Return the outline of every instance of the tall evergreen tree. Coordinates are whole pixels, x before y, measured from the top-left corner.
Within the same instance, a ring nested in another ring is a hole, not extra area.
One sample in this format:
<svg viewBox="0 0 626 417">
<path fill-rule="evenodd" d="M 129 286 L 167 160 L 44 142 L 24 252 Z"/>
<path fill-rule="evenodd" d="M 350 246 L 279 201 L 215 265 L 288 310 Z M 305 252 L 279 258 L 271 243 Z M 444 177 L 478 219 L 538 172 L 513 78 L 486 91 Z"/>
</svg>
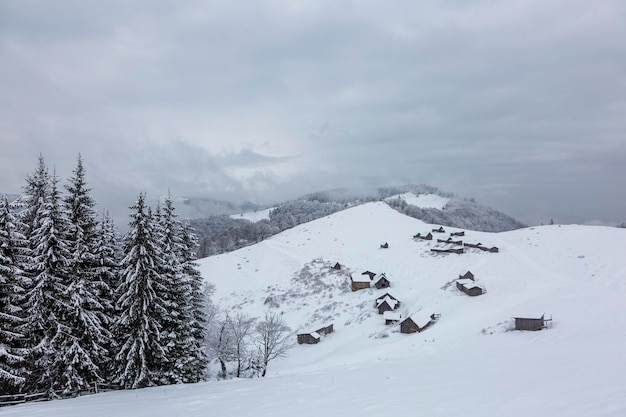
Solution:
<svg viewBox="0 0 626 417">
<path fill-rule="evenodd" d="M 205 378 L 208 361 L 206 350 L 207 325 L 208 326 L 206 313 L 207 305 L 207 297 L 203 285 L 203 279 L 198 268 L 196 261 L 196 256 L 195 249 L 198 245 L 198 240 L 191 226 L 185 221 L 181 226 L 181 241 L 182 245 L 179 255 L 182 266 L 182 271 L 184 279 L 188 282 L 190 292 L 189 297 L 191 312 L 191 344 L 188 349 L 188 354 L 190 358 L 189 367 L 186 373 L 189 382 L 197 382 Z"/>
<path fill-rule="evenodd" d="M 30 185 L 36 185 L 35 181 L 30 181 L 27 190 L 34 192 L 30 195 L 27 215 L 31 222 L 28 226 L 29 234 L 28 238 L 32 259 L 27 271 L 31 280 L 31 284 L 26 294 L 24 306 L 29 311 L 21 329 L 29 340 L 29 365 L 32 367 L 28 383 L 30 388 L 52 392 L 58 388 L 59 375 L 57 363 L 58 355 L 63 353 L 57 351 L 60 341 L 68 331 L 62 321 L 67 313 L 67 283 L 70 275 L 71 255 L 67 238 L 67 222 L 61 209 L 56 175 L 49 177 L 40 157 L 40 166 L 31 180 L 43 179 L 37 185 L 43 187 L 43 194 L 38 194 L 40 189 Z"/>
<path fill-rule="evenodd" d="M 116 356 L 116 381 L 126 388 L 138 388 L 158 384 L 161 378 L 160 374 L 165 353 L 161 343 L 161 322 L 167 314 L 167 307 L 162 295 L 167 289 L 163 284 L 157 268 L 163 262 L 150 211 L 146 206 L 144 194 L 140 194 L 136 203 L 130 208 L 135 211 L 131 214 L 130 230 L 124 236 L 124 258 L 122 262 L 122 278 L 118 291 L 119 296 L 118 300 L 119 316 L 116 323 L 118 335 L 121 339 L 120 348 Z"/>
<path fill-rule="evenodd" d="M 110 360 L 106 346 L 111 335 L 108 329 L 109 317 L 105 314 L 106 306 L 100 296 L 101 290 L 105 285 L 97 273 L 96 245 L 97 241 L 97 225 L 94 200 L 89 195 L 90 189 L 86 187 L 85 175 L 82 160 L 79 154 L 77 166 L 66 187 L 68 194 L 64 200 L 68 218 L 68 242 L 71 255 L 70 272 L 67 283 L 66 302 L 66 313 L 63 318 L 65 331 L 62 336 L 56 340 L 61 343 L 55 363 L 59 373 L 59 385 L 66 392 L 87 389 L 92 382 L 103 381 L 99 367 L 104 365 Z"/>
<path fill-rule="evenodd" d="M 0 389 L 2 393 L 17 393 L 25 381 L 26 372 L 21 344 L 23 337 L 19 329 L 24 317 L 24 312 L 20 306 L 21 300 L 24 295 L 24 289 L 26 282 L 20 265 L 27 249 L 27 243 L 23 235 L 18 232 L 19 228 L 18 221 L 11 211 L 7 198 L 3 196 L 0 200 Z"/>
<path fill-rule="evenodd" d="M 109 214 L 106 212 L 103 214 L 97 230 L 96 257 L 97 269 L 96 267 L 97 280 L 102 284 L 98 287 L 100 299 L 104 308 L 104 312 L 111 320 L 107 328 L 112 333 L 106 343 L 106 348 L 112 356 L 117 350 L 117 337 L 114 333 L 114 320 L 117 316 L 117 312 L 115 308 L 115 291 L 119 285 L 120 273 L 119 263 L 121 258 L 121 250 L 114 223 Z M 105 380 L 111 380 L 114 373 L 114 365 L 112 359 L 105 364 L 100 363 L 100 369 Z"/>
<path fill-rule="evenodd" d="M 184 248 L 182 240 L 182 225 L 174 213 L 175 207 L 169 194 L 159 217 L 159 233 L 161 249 L 163 254 L 163 262 L 161 266 L 161 276 L 167 289 L 164 295 L 167 299 L 168 305 L 168 313 L 163 323 L 164 346 L 167 352 L 167 360 L 163 374 L 165 383 L 174 383 L 191 382 L 194 378 L 192 359 L 190 352 L 193 348 L 193 317 L 190 280 L 184 273 L 181 258 Z"/>
</svg>

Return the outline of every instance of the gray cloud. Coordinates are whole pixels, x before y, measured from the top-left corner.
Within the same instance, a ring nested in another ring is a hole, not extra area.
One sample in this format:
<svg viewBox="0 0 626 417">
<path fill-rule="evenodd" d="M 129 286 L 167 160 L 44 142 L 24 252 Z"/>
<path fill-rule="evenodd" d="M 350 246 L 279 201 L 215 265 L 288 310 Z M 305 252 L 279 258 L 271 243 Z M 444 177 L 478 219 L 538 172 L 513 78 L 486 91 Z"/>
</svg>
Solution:
<svg viewBox="0 0 626 417">
<path fill-rule="evenodd" d="M 597 3 L 574 1 L 447 2 L 446 6 L 405 1 L 394 4 L 342 1 L 299 2 L 295 1 L 190 1 L 179 4 L 163 1 L 111 2 L 58 1 L 1 2 L 0 11 L 0 191 L 18 191 L 40 152 L 65 175 L 71 173 L 77 152 L 82 152 L 98 200 L 122 213 L 141 189 L 157 196 L 168 192 L 192 196 L 235 196 L 266 202 L 328 187 L 419 182 L 471 196 L 533 224 L 552 218 L 564 222 L 600 221 L 610 224 L 626 220 L 626 199 L 618 191 L 625 181 L 626 77 L 624 50 L 626 5 L 616 0 Z"/>
</svg>

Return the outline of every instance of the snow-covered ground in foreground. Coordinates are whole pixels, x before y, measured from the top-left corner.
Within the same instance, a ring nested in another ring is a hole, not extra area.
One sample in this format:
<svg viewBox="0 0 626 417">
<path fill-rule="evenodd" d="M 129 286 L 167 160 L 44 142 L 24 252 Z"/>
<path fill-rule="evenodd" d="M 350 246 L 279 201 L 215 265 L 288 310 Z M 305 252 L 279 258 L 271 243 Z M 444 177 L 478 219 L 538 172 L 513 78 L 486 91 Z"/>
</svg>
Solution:
<svg viewBox="0 0 626 417">
<path fill-rule="evenodd" d="M 395 199 L 400 199 L 404 200 L 407 204 L 419 207 L 420 208 L 428 208 L 443 209 L 445 205 L 449 202 L 449 198 L 444 197 L 434 194 L 424 194 L 416 195 L 410 192 L 398 195 L 387 198 L 386 200 Z"/>
<path fill-rule="evenodd" d="M 428 233 L 432 226 L 400 214 L 383 203 L 369 203 L 296 227 L 255 245 L 200 261 L 203 276 L 216 285 L 216 302 L 259 316 L 268 308 L 282 313 L 287 323 L 298 331 L 311 331 L 327 323 L 334 323 L 335 331 L 316 345 L 296 345 L 285 359 L 270 363 L 268 378 L 224 381 L 107 393 L 81 398 L 0 408 L 0 416 L 56 417 L 109 416 L 155 417 L 160 416 L 372 416 L 389 415 L 412 416 L 626 416 L 626 256 L 626 229 L 588 226 L 544 226 L 496 234 L 467 231 L 463 241 L 501 248 L 498 254 L 469 249 L 465 254 L 432 255 L 430 249 L 447 245 L 411 239 L 416 232 Z M 386 273 L 393 286 L 388 291 L 400 301 L 403 316 L 427 307 L 442 315 L 435 324 L 419 334 L 400 334 L 397 327 L 386 326 L 374 307 L 374 300 L 388 290 L 369 289 L 351 293 L 348 276 L 367 270 Z M 553 317 L 552 328 L 536 332 L 507 331 L 514 315 L 537 317 L 544 313 Z M 471 298 L 457 291 L 452 281 L 469 269 L 488 293 Z M 330 269 L 337 261 L 344 266 L 340 272 Z M 383 242 L 389 242 L 389 249 L 379 249 Z M 434 237 L 448 238 L 448 233 Z"/>
<path fill-rule="evenodd" d="M 248 220 L 252 222 L 257 222 L 264 219 L 269 219 L 270 211 L 274 208 L 267 208 L 269 209 L 260 210 L 252 212 L 248 212 L 237 214 L 233 214 L 228 217 L 236 219 L 243 219 Z"/>
</svg>

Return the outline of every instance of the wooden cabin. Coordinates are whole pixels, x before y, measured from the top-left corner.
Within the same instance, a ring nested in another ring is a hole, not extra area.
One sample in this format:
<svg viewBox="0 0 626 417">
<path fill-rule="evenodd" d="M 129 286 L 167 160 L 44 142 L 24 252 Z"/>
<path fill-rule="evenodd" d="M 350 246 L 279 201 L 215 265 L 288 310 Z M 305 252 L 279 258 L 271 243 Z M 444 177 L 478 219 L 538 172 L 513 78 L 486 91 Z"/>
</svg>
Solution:
<svg viewBox="0 0 626 417">
<path fill-rule="evenodd" d="M 461 232 L 456 232 L 450 233 L 450 236 L 465 236 L 465 232 L 463 231 L 459 231 Z"/>
<path fill-rule="evenodd" d="M 400 303 L 398 300 L 390 298 L 391 297 L 386 297 L 382 299 L 378 299 L 376 302 L 376 307 L 378 310 L 378 314 L 382 314 L 387 311 L 393 311 L 397 309 L 400 305 Z"/>
<path fill-rule="evenodd" d="M 432 232 L 435 233 L 445 233 L 445 229 L 441 226 L 437 229 L 432 229 Z"/>
<path fill-rule="evenodd" d="M 385 243 L 380 245 L 380 248 L 385 249 L 389 248 L 389 245 L 386 241 Z"/>
<path fill-rule="evenodd" d="M 405 319 L 401 322 L 400 327 L 401 333 L 413 333 L 420 332 L 424 330 L 434 322 L 436 315 L 429 310 L 422 310 L 417 313 Z"/>
<path fill-rule="evenodd" d="M 297 343 L 300 344 L 316 344 L 320 342 L 320 337 L 319 333 L 315 332 L 299 334 L 297 334 Z"/>
<path fill-rule="evenodd" d="M 427 235 L 423 236 L 422 237 L 421 233 L 418 233 L 412 237 L 415 239 L 430 240 L 434 239 L 432 233 L 429 232 Z"/>
<path fill-rule="evenodd" d="M 385 322 L 385 325 L 390 325 L 398 323 L 402 318 L 401 314 L 391 311 L 385 311 L 383 314 L 383 318 Z"/>
<path fill-rule="evenodd" d="M 465 245 L 463 246 L 473 248 L 482 249 L 482 244 L 480 242 L 476 244 L 468 243 L 467 242 L 463 244 Z"/>
<path fill-rule="evenodd" d="M 473 281 L 475 280 L 475 277 L 473 273 L 472 274 L 469 270 L 463 275 L 459 275 L 459 279 L 469 279 Z"/>
<path fill-rule="evenodd" d="M 464 248 L 454 248 L 452 249 L 448 249 L 448 251 L 449 253 L 462 254 L 464 253 Z"/>
<path fill-rule="evenodd" d="M 337 270 L 341 270 L 342 267 L 340 263 L 337 262 L 332 268 L 332 269 Z"/>
<path fill-rule="evenodd" d="M 320 335 L 324 335 L 324 336 L 334 332 L 334 326 L 335 325 L 331 324 L 320 328 L 315 331 L 315 333 L 317 333 Z"/>
<path fill-rule="evenodd" d="M 499 252 L 499 248 L 494 246 L 494 247 L 489 248 L 481 246 L 481 247 L 478 248 L 481 249 L 483 251 L 494 253 L 498 253 Z"/>
<path fill-rule="evenodd" d="M 456 281 L 456 285 L 457 289 L 470 296 L 476 296 L 481 295 L 485 292 L 483 287 L 477 284 L 471 279 L 460 279 Z"/>
<path fill-rule="evenodd" d="M 384 273 L 380 273 L 377 277 L 374 278 L 374 285 L 377 289 L 388 288 L 390 287 L 390 282 L 386 277 Z"/>
<path fill-rule="evenodd" d="M 520 330 L 537 331 L 547 327 L 546 325 L 546 321 L 544 318 L 545 315 L 543 315 L 539 318 L 526 318 L 514 317 L 515 321 L 515 330 Z"/>
<path fill-rule="evenodd" d="M 368 271 L 363 272 L 361 275 L 367 275 L 371 281 L 377 274 L 368 270 Z"/>
<path fill-rule="evenodd" d="M 357 277 L 351 276 L 351 287 L 352 291 L 356 291 L 364 289 L 370 288 L 371 278 L 370 280 L 369 275 L 367 276 L 361 275 Z"/>
</svg>

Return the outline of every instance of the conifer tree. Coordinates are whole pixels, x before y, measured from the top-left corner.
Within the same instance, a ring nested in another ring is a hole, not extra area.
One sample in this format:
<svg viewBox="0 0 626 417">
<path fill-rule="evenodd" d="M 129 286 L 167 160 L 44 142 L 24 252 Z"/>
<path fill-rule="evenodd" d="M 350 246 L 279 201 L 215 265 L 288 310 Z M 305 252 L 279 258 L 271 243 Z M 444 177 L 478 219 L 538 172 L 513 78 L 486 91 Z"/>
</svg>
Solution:
<svg viewBox="0 0 626 417">
<path fill-rule="evenodd" d="M 167 312 L 166 302 L 161 296 L 167 289 L 163 284 L 157 268 L 163 261 L 154 228 L 152 216 L 145 202 L 145 196 L 142 192 L 132 207 L 130 229 L 124 237 L 124 258 L 122 262 L 122 274 L 117 305 L 119 316 L 116 323 L 116 332 L 120 340 L 120 348 L 116 356 L 116 381 L 126 388 L 138 388 L 157 384 L 161 377 L 160 373 L 165 353 L 160 341 L 161 323 Z"/>
<path fill-rule="evenodd" d="M 77 166 L 66 188 L 69 193 L 64 200 L 68 221 L 67 232 L 68 246 L 71 256 L 66 284 L 67 288 L 65 303 L 66 311 L 62 318 L 64 332 L 55 340 L 57 352 L 54 365 L 58 374 L 57 384 L 63 391 L 68 392 L 87 389 L 92 383 L 104 381 L 99 368 L 110 360 L 106 346 L 111 336 L 107 328 L 109 320 L 105 313 L 105 307 L 100 295 L 100 289 L 104 284 L 100 281 L 97 273 L 96 242 L 96 217 L 94 209 L 95 203 L 89 194 L 90 189 L 86 187 L 85 174 L 81 158 L 79 154 Z"/>
<path fill-rule="evenodd" d="M 27 189 L 34 192 L 29 196 L 28 218 L 32 219 L 28 227 L 30 233 L 28 238 L 32 259 L 27 271 L 32 282 L 26 293 L 24 307 L 28 314 L 21 328 L 28 339 L 30 373 L 28 384 L 30 388 L 52 392 L 58 388 L 59 375 L 57 363 L 58 356 L 64 353 L 56 351 L 67 330 L 63 322 L 67 312 L 67 284 L 70 273 L 71 255 L 67 238 L 67 222 L 61 209 L 56 175 L 49 177 L 41 158 L 39 167 L 32 179 L 41 181 L 37 184 L 30 180 Z M 40 188 L 30 185 L 37 185 L 43 187 L 43 193 L 39 194 Z"/>
<path fill-rule="evenodd" d="M 181 226 L 181 238 L 182 244 L 181 251 L 179 255 L 182 265 L 182 271 L 184 278 L 188 283 L 190 291 L 191 325 L 191 344 L 188 349 L 188 354 L 190 358 L 189 368 L 186 374 L 189 382 L 197 382 L 205 378 L 206 370 L 209 361 L 206 353 L 207 321 L 206 308 L 207 310 L 207 297 L 203 285 L 203 279 L 198 268 L 196 261 L 196 256 L 195 249 L 198 245 L 198 240 L 191 227 L 186 221 Z"/>
<path fill-rule="evenodd" d="M 27 243 L 23 235 L 18 232 L 19 228 L 18 221 L 11 211 L 7 198 L 3 196 L 0 200 L 0 389 L 2 393 L 17 393 L 25 381 L 26 372 L 22 350 L 20 345 L 23 337 L 19 329 L 24 317 L 24 312 L 20 306 L 21 299 L 24 295 L 25 278 L 20 266 L 27 248 Z"/>
</svg>

